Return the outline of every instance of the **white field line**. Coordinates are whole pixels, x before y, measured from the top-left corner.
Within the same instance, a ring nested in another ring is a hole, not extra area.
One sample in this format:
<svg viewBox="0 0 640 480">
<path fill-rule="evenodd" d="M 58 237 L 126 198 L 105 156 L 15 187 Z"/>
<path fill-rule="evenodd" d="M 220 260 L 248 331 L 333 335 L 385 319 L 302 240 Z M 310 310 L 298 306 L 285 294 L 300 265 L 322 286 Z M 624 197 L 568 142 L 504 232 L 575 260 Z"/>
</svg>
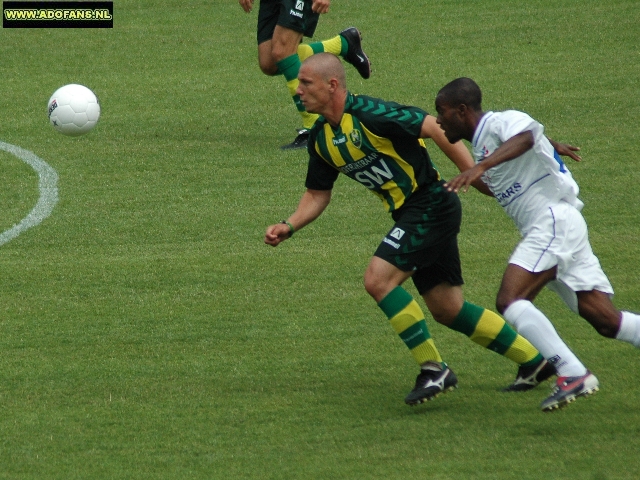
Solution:
<svg viewBox="0 0 640 480">
<path fill-rule="evenodd" d="M 44 161 L 31 152 L 16 146 L 0 141 L 0 149 L 12 154 L 31 166 L 38 173 L 39 179 L 39 189 L 40 195 L 36 204 L 29 214 L 16 225 L 0 234 L 0 246 L 12 240 L 26 230 L 37 225 L 50 215 L 54 207 L 58 201 L 58 191 L 57 186 L 58 176 L 55 170 Z"/>
</svg>

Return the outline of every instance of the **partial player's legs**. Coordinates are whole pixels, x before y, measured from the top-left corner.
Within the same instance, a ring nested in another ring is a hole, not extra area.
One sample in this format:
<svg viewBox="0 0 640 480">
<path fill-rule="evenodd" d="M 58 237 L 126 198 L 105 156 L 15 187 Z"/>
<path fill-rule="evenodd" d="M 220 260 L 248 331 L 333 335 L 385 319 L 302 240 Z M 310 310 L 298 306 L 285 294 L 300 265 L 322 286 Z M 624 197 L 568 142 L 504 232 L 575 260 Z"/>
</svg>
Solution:
<svg viewBox="0 0 640 480">
<path fill-rule="evenodd" d="M 407 314 L 397 308 L 389 308 L 389 305 L 405 306 L 414 312 L 412 324 L 419 320 L 424 321 L 424 315 L 415 301 L 401 288 L 395 288 L 411 276 L 418 291 L 423 297 L 430 312 L 437 321 L 463 333 L 480 345 L 513 360 L 520 365 L 518 389 L 531 388 L 555 372 L 529 342 L 519 335 L 496 314 L 464 301 L 461 287 L 463 283 L 457 239 L 461 217 L 461 210 L 458 196 L 439 189 L 437 185 L 430 190 L 419 191 L 413 198 L 414 204 L 402 216 L 388 233 L 387 239 L 380 244 L 365 274 L 365 287 L 384 310 L 398 334 L 404 339 L 411 338 L 411 333 L 395 314 Z M 407 398 L 408 403 L 417 403 L 425 393 L 428 395 L 433 384 L 423 380 L 421 373 L 414 389 Z M 415 357 L 424 370 L 425 359 Z M 435 212 L 434 203 L 440 205 L 441 212 Z M 405 292 L 404 301 L 400 293 Z M 435 361 L 432 356 L 427 362 Z"/>
<path fill-rule="evenodd" d="M 598 390 L 598 381 L 586 368 L 562 340 L 548 318 L 531 303 L 545 284 L 555 277 L 555 267 L 539 273 L 532 273 L 517 265 L 509 264 L 504 274 L 497 299 L 497 308 L 519 333 L 529 340 L 556 369 L 559 377 L 552 393 L 540 406 L 546 411 L 561 407 L 573 401 L 579 396 L 585 396 Z"/>
<path fill-rule="evenodd" d="M 613 289 L 589 243 L 587 224 L 579 211 L 567 205 L 561 205 L 552 209 L 558 218 L 563 218 L 565 222 L 556 222 L 553 237 L 562 240 L 557 244 L 552 241 L 550 252 L 558 261 L 556 280 L 548 284 L 549 289 L 557 293 L 570 309 L 585 319 L 604 337 L 613 338 L 630 343 L 640 348 L 640 316 L 631 312 L 619 311 L 612 302 Z"/>
<path fill-rule="evenodd" d="M 296 53 L 299 45 L 302 40 L 303 34 L 284 27 L 276 26 L 271 39 L 264 41 L 258 45 L 258 58 L 260 69 L 265 75 L 274 76 L 282 73 L 277 66 L 278 62 Z"/>
<path fill-rule="evenodd" d="M 518 364 L 519 368 L 515 381 L 505 389 L 509 391 L 521 391 L 533 388 L 543 381 L 555 374 L 555 370 L 526 339 L 520 335 L 496 313 L 465 301 L 463 295 L 461 286 L 463 282 L 456 235 L 429 249 L 428 254 L 431 263 L 417 270 L 411 278 L 423 297 L 428 308 L 436 321 L 456 331 L 462 333 L 481 346 L 506 357 Z"/>
<path fill-rule="evenodd" d="M 609 338 L 613 338 L 630 343 L 636 347 L 640 347 L 640 315 L 629 312 L 620 312 L 613 304 L 609 295 L 597 290 L 576 292 L 578 307 L 578 313 L 592 325 L 600 335 Z"/>
<path fill-rule="evenodd" d="M 621 318 L 621 312 L 617 310 L 611 301 L 609 295 L 596 290 L 588 291 L 576 292 L 578 302 L 578 313 L 592 325 L 601 336 L 614 339 L 620 328 Z"/>
<path fill-rule="evenodd" d="M 299 1 L 295 0 L 261 0 L 258 16 L 257 34 L 259 63 L 262 72 L 268 75 L 274 75 L 283 74 L 287 83 L 287 87 L 302 118 L 304 127 L 299 133 L 294 142 L 285 147 L 290 148 L 301 148 L 306 147 L 308 136 L 307 130 L 313 123 L 316 117 L 308 115 L 296 97 L 297 77 L 300 61 L 297 54 L 297 50 L 304 36 L 312 37 L 320 15 L 312 11 L 312 2 L 308 0 Z"/>
<path fill-rule="evenodd" d="M 496 313 L 473 304 L 464 300 L 461 286 L 453 286 L 445 282 L 430 289 L 422 295 L 435 320 L 444 325 L 469 337 L 472 341 L 485 348 L 508 358 L 519 365 L 518 373 L 513 383 L 506 387 L 503 391 L 523 391 L 531 389 L 555 374 L 555 368 L 548 363 L 529 341 L 520 335 Z"/>
<path fill-rule="evenodd" d="M 410 405 L 420 404 L 456 387 L 457 379 L 455 375 L 443 361 L 432 339 L 426 323 L 425 317 L 419 305 L 407 291 L 400 286 L 412 273 L 403 271 L 379 257 L 373 257 L 365 274 L 365 289 L 376 301 L 389 320 L 394 330 L 398 334 L 410 351 L 415 360 L 421 368 L 414 389 L 405 397 L 405 402 Z"/>
</svg>

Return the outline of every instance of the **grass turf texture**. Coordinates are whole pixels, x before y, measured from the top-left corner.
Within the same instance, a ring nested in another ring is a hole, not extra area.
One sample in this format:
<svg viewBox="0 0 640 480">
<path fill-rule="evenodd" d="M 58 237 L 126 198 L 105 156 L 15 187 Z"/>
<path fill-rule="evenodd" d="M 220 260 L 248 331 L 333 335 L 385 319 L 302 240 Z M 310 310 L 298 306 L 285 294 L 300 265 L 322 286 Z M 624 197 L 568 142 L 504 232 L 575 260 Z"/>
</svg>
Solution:
<svg viewBox="0 0 640 480">
<path fill-rule="evenodd" d="M 553 414 L 542 414 L 537 405 L 550 392 L 546 386 L 524 394 L 500 394 L 517 370 L 510 362 L 427 320 L 441 353 L 460 378 L 459 390 L 412 409 L 402 402 L 417 373 L 411 358 L 360 283 L 368 259 L 391 222 L 376 199 L 353 182 L 340 180 L 327 213 L 276 250 L 261 244 L 265 226 L 289 215 L 302 192 L 306 161 L 303 151 L 282 153 L 277 147 L 292 140 L 299 122 L 281 78 L 265 78 L 256 66 L 255 14 L 245 15 L 235 1 L 157 2 L 117 0 L 113 30 L 4 29 L 0 34 L 2 84 L 0 140 L 34 152 L 58 171 L 60 200 L 48 219 L 0 248 L 0 478 L 482 478 L 635 478 L 640 468 L 638 354 L 630 345 L 605 340 L 545 291 L 538 302 L 570 345 L 601 380 L 601 393 Z M 570 166 L 581 187 L 592 243 L 616 290 L 617 305 L 639 310 L 638 261 L 638 85 L 639 3 L 632 1 L 532 1 L 432 2 L 335 1 L 315 36 L 324 39 L 352 24 L 360 28 L 375 71 L 366 83 L 348 66 L 350 90 L 431 109 L 438 88 L 457 76 L 471 76 L 483 87 L 485 109 L 520 108 L 544 123 L 550 137 L 580 145 L 585 162 Z M 506 259 L 519 237 L 497 205 L 474 192 L 463 196 L 465 219 L 460 239 L 468 300 L 491 308 Z M 85 83 L 100 96 L 103 116 L 94 132 L 76 139 L 63 137 L 46 124 L 45 105 L 53 90 L 66 83 Z M 24 218 L 38 197 L 36 173 L 18 159 L 0 150 L 0 227 L 5 230 Z M 430 149 L 445 178 L 454 172 L 435 148 Z"/>
</svg>

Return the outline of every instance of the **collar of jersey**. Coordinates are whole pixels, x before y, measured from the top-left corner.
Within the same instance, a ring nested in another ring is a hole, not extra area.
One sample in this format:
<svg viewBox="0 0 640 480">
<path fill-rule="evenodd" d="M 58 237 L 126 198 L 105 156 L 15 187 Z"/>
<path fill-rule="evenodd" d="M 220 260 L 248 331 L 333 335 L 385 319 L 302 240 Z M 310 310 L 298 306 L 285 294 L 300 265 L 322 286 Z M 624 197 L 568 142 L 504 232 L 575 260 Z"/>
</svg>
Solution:
<svg viewBox="0 0 640 480">
<path fill-rule="evenodd" d="M 483 129 L 489 117 L 493 115 L 494 112 L 490 111 L 490 112 L 485 113 L 481 119 L 476 129 L 473 137 L 472 142 L 473 147 L 477 147 L 477 141 L 480 136 Z"/>
</svg>

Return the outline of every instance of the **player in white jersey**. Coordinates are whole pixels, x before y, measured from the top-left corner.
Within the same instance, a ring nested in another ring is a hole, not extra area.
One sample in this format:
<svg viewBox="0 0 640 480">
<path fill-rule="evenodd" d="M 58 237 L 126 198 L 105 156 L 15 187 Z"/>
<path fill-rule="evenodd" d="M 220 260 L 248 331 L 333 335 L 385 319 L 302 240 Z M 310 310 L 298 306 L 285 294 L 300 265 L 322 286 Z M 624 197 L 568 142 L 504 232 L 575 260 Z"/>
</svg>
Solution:
<svg viewBox="0 0 640 480">
<path fill-rule="evenodd" d="M 540 406 L 546 411 L 562 407 L 580 396 L 585 396 L 598 390 L 599 381 L 579 360 L 560 338 L 549 319 L 531 303 L 545 285 L 556 292 L 572 310 L 584 318 L 603 336 L 624 341 L 640 348 L 640 315 L 619 311 L 610 300 L 613 290 L 589 244 L 587 226 L 580 212 L 583 204 L 577 197 L 579 188 L 557 152 L 580 161 L 575 148 L 550 141 L 543 133 L 543 126 L 525 113 L 515 111 L 497 112 L 482 112 L 481 91 L 477 84 L 469 78 L 459 78 L 442 87 L 436 99 L 437 120 L 451 144 L 463 138 L 471 142 L 476 163 L 474 167 L 451 179 L 447 184 L 449 191 L 466 191 L 471 183 L 483 179 L 507 214 L 513 218 L 523 237 L 510 258 L 496 300 L 498 311 L 556 367 L 558 379 L 551 395 Z"/>
</svg>

